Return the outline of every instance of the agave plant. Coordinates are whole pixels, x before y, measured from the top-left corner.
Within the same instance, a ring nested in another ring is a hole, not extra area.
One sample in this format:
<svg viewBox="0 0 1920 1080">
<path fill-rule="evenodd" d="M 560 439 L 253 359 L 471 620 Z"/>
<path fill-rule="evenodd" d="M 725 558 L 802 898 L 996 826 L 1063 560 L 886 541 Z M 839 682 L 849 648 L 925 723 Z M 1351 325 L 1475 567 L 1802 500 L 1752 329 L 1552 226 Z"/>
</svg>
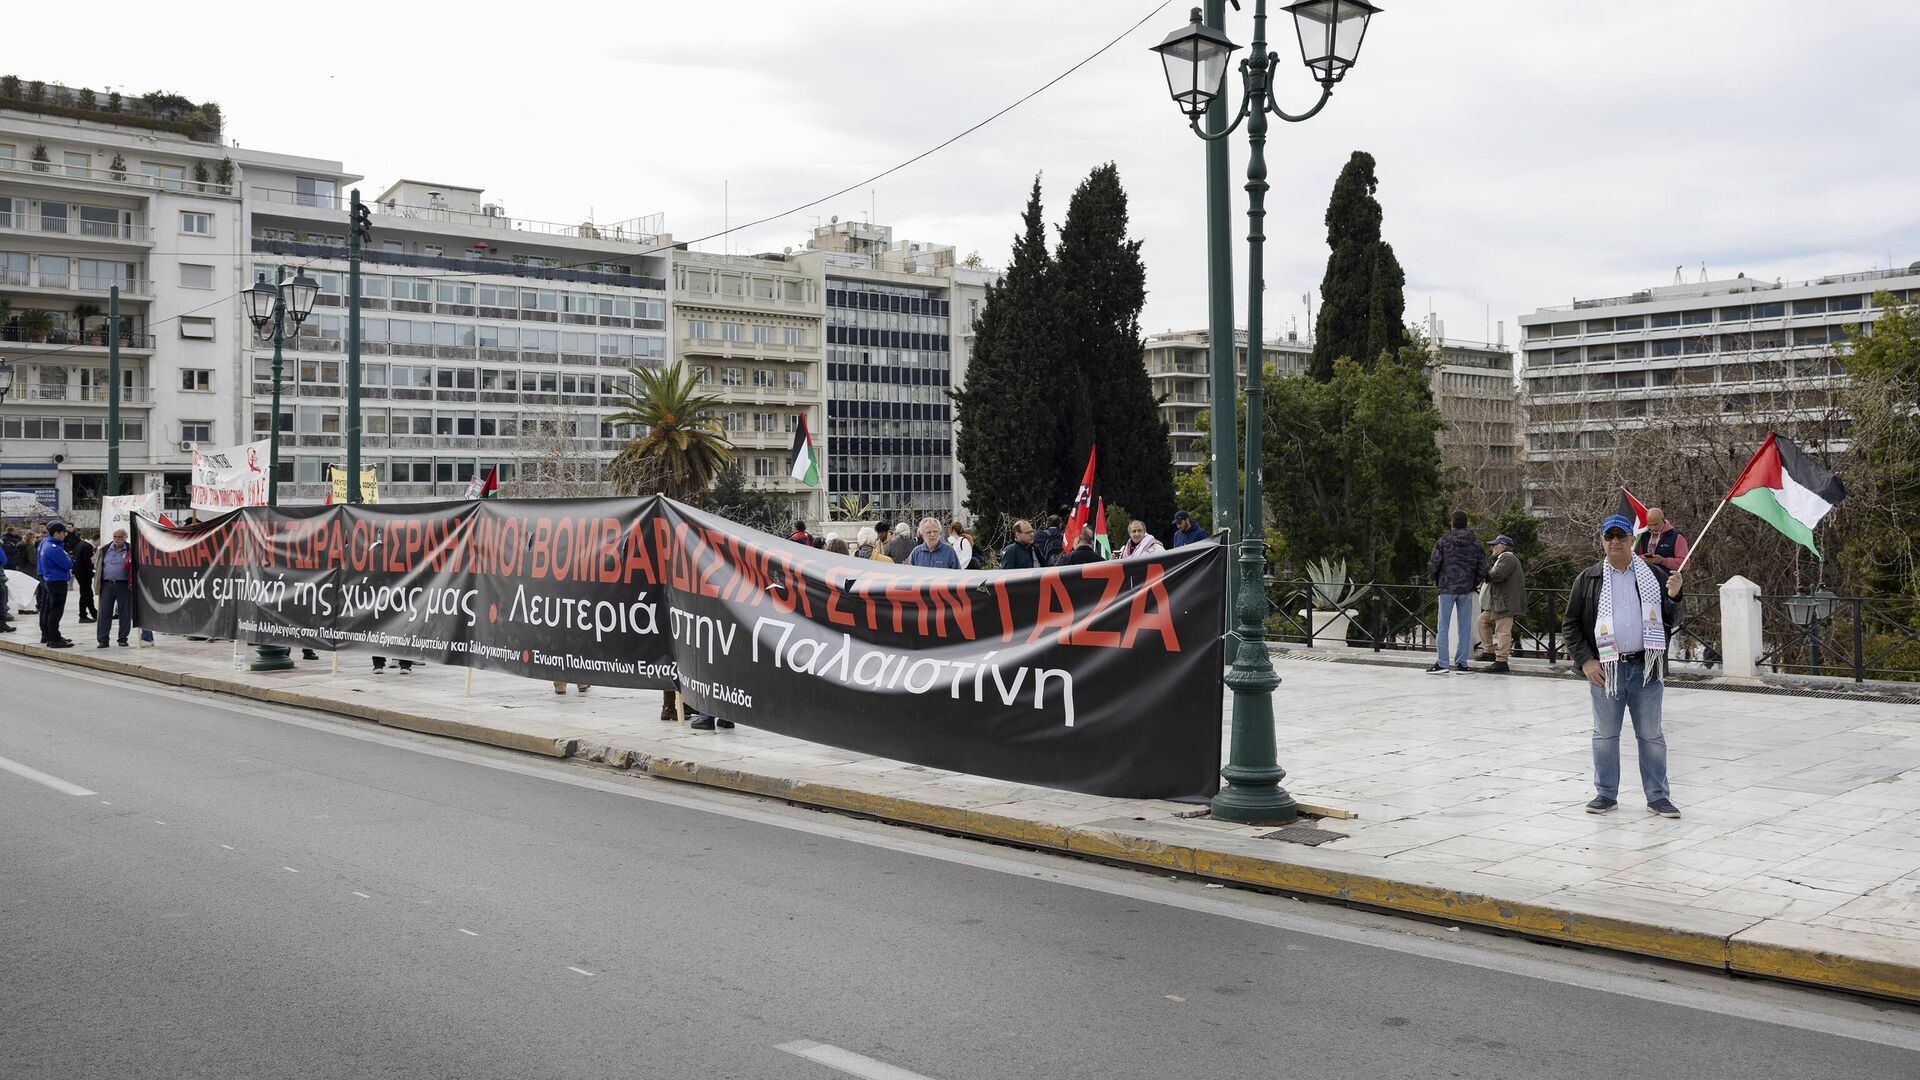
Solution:
<svg viewBox="0 0 1920 1080">
<path fill-rule="evenodd" d="M 1359 598 L 1362 590 L 1352 585 L 1348 578 L 1346 561 L 1322 559 L 1307 565 L 1308 575 L 1314 596 L 1316 610 L 1342 611 Z"/>
</svg>

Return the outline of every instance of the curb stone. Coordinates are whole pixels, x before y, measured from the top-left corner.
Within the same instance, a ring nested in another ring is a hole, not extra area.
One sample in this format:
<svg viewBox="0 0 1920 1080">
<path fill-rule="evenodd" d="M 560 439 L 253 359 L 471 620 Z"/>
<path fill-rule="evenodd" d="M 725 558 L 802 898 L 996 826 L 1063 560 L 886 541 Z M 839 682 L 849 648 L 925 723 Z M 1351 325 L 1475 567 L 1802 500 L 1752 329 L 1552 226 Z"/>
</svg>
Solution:
<svg viewBox="0 0 1920 1080">
<path fill-rule="evenodd" d="M 1289 844 L 1277 858 L 1277 842 L 1224 833 L 1198 835 L 1192 826 L 1128 818 L 1064 825 L 822 783 L 807 782 L 599 744 L 581 755 L 596 762 L 675 780 L 1021 846 L 1191 875 L 1218 881 L 1512 932 L 1524 936 L 1920 1004 L 1920 942 L 1752 917 L 1569 894 L 1565 890 L 1443 868 L 1397 868 L 1393 878 L 1379 874 L 1377 857 Z M 359 719 L 393 727 L 562 759 L 582 754 L 579 740 L 547 738 L 214 677 L 171 672 L 115 659 L 48 650 L 0 638 L 0 652 Z"/>
</svg>

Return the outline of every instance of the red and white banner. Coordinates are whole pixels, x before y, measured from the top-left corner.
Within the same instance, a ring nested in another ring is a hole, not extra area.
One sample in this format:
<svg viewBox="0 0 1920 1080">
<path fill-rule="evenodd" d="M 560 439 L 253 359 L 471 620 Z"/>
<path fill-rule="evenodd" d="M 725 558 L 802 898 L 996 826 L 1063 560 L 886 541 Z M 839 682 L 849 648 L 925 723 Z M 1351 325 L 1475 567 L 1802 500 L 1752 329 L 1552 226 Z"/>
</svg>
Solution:
<svg viewBox="0 0 1920 1080">
<path fill-rule="evenodd" d="M 196 450 L 194 455 L 190 506 L 193 510 L 207 514 L 220 513 L 246 506 L 265 505 L 267 501 L 270 448 L 268 439 L 227 448 L 207 451 Z"/>
</svg>

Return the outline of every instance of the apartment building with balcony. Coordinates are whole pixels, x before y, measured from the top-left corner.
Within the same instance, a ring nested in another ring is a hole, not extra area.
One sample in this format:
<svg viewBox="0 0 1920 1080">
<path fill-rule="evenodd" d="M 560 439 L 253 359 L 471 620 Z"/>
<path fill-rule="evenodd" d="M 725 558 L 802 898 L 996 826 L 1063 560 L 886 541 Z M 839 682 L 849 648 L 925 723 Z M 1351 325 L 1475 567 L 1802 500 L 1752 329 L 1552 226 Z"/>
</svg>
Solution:
<svg viewBox="0 0 1920 1080">
<path fill-rule="evenodd" d="M 1830 411 L 1846 376 L 1834 353 L 1844 346 L 1846 324 L 1871 324 L 1879 313 L 1873 297 L 1884 290 L 1902 302 L 1920 301 L 1920 263 L 1903 269 L 1837 274 L 1800 282 L 1763 281 L 1746 276 L 1654 287 L 1623 296 L 1581 300 L 1520 315 L 1526 458 L 1529 463 L 1544 463 L 1574 455 L 1611 455 L 1620 429 L 1646 424 L 1649 414 L 1668 402 L 1712 406 L 1722 415 L 1761 428 L 1788 418 Z"/>
<path fill-rule="evenodd" d="M 677 250 L 672 262 L 672 357 L 692 370 L 706 390 L 724 399 L 723 420 L 748 486 L 777 492 L 786 499 L 790 517 L 814 522 L 826 517 L 829 463 L 826 445 L 825 315 L 823 282 L 815 271 L 782 254 L 735 256 Z M 822 483 L 811 488 L 791 478 L 789 453 L 794 432 L 804 416 L 821 459 Z"/>
<path fill-rule="evenodd" d="M 1159 400 L 1161 417 L 1166 423 L 1176 473 L 1207 463 L 1195 446 L 1204 433 L 1199 424 L 1200 414 L 1211 409 L 1210 331 L 1201 329 L 1153 334 L 1143 338 L 1143 358 L 1153 390 Z M 1313 345 L 1291 334 L 1283 338 L 1268 341 L 1261 347 L 1264 366 L 1280 375 L 1296 375 L 1306 372 Z M 1247 332 L 1242 329 L 1235 330 L 1235 360 L 1240 386 L 1244 387 L 1248 366 Z"/>
<path fill-rule="evenodd" d="M 875 516 L 908 521 L 928 514 L 946 521 L 957 513 L 963 485 L 954 453 L 954 407 L 949 392 L 958 385 L 953 326 L 957 288 L 961 306 L 984 298 L 984 284 L 976 274 L 957 274 L 953 247 L 893 239 L 891 226 L 837 221 L 817 229 L 796 261 L 820 278 L 824 288 L 826 345 L 828 482 L 836 514 L 846 499 L 875 505 Z"/>
<path fill-rule="evenodd" d="M 236 181 L 240 151 L 220 145 L 217 112 L 186 126 L 147 106 L 111 111 L 104 96 L 62 90 L 53 110 L 0 93 L 0 357 L 14 364 L 16 387 L 0 406 L 0 487 L 57 490 L 61 512 L 96 507 L 106 479 L 110 289 L 119 288 L 122 490 L 166 490 L 170 504 L 185 504 L 193 443 L 215 437 L 207 427 L 231 409 L 239 309 L 232 301 L 237 237 L 245 233 L 245 216 Z"/>
<path fill-rule="evenodd" d="M 363 251 L 361 318 L 363 467 L 377 468 L 383 499 L 396 501 L 459 497 L 470 478 L 499 467 L 502 483 L 553 496 L 592 488 L 629 435 L 608 419 L 621 408 L 629 368 L 659 364 L 666 358 L 671 241 L 657 215 L 612 225 L 551 223 L 511 217 L 480 188 L 401 179 L 371 199 L 373 238 Z M 286 347 L 281 413 L 283 502 L 316 502 L 325 497 L 327 467 L 344 463 L 348 196 L 339 177 L 318 169 L 252 163 L 245 169 L 249 279 L 277 274 L 282 266 L 303 266 L 322 286 L 312 315 Z M 271 431 L 271 346 L 248 339 L 245 358 L 245 438 L 264 438 Z"/>
</svg>

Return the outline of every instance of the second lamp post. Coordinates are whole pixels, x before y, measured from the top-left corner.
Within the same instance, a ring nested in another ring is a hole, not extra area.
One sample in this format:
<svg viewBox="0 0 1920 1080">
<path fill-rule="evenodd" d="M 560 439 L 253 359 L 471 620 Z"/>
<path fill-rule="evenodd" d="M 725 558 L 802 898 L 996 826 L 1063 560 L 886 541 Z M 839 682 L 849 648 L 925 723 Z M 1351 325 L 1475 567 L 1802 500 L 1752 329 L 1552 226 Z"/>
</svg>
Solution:
<svg viewBox="0 0 1920 1080">
<path fill-rule="evenodd" d="M 272 342 L 270 446 L 267 506 L 277 506 L 277 490 L 280 479 L 279 456 L 281 432 L 281 403 L 285 340 L 289 333 L 295 333 L 311 312 L 319 290 L 318 283 L 302 272 L 290 277 L 282 266 L 277 283 L 268 283 L 263 276 L 245 293 L 248 316 L 258 336 Z M 255 657 L 250 666 L 253 671 L 289 670 L 294 666 L 288 646 L 257 645 Z"/>
<path fill-rule="evenodd" d="M 1263 377 L 1264 201 L 1268 188 L 1265 152 L 1269 115 L 1294 123 L 1316 116 L 1357 57 L 1370 17 L 1381 9 L 1366 0 L 1301 0 L 1284 8 L 1293 17 L 1304 62 L 1323 88 L 1318 102 L 1302 114 L 1291 114 L 1278 107 L 1271 80 L 1280 56 L 1266 49 L 1266 0 L 1254 0 L 1254 34 L 1249 57 L 1239 63 L 1245 92 L 1233 121 L 1222 130 L 1202 131 L 1199 120 L 1224 90 L 1229 60 L 1238 46 L 1219 29 L 1205 24 L 1200 9 L 1193 9 L 1190 25 L 1172 33 L 1153 50 L 1161 54 L 1170 92 L 1196 134 L 1209 141 L 1224 139 L 1246 122 L 1250 147 L 1245 188 L 1248 194 L 1248 361 L 1243 503 L 1240 516 L 1237 647 L 1226 683 L 1233 693 L 1229 760 L 1222 773 L 1226 783 L 1211 804 L 1214 818 L 1245 823 L 1286 823 L 1298 815 L 1296 803 L 1280 784 L 1286 773 L 1278 764 L 1272 696 L 1279 683 L 1265 645 L 1264 545 L 1262 478 Z M 1231 289 L 1231 280 L 1219 280 L 1215 289 Z"/>
</svg>

